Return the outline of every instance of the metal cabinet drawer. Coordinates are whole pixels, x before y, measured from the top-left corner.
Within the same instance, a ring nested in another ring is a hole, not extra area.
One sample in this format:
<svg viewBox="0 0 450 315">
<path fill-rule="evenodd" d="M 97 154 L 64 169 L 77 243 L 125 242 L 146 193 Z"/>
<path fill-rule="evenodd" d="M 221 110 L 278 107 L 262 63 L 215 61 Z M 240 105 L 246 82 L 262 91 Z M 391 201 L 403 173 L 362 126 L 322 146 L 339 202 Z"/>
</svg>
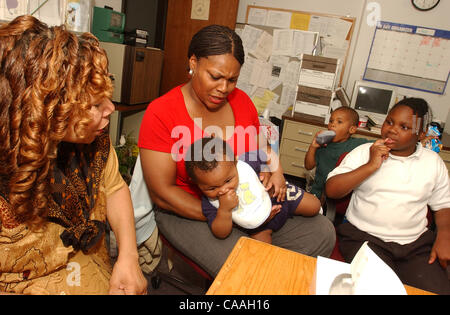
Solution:
<svg viewBox="0 0 450 315">
<path fill-rule="evenodd" d="M 304 167 L 304 158 L 302 159 L 297 158 L 299 157 L 295 157 L 284 155 L 283 154 L 280 156 L 280 160 L 284 173 L 295 176 L 305 178 L 305 174 L 306 170 Z"/>
<path fill-rule="evenodd" d="M 301 142 L 289 139 L 284 139 L 283 142 L 280 153 L 284 155 L 287 155 L 304 159 L 305 156 L 308 150 L 310 144 L 305 142 Z"/>
<path fill-rule="evenodd" d="M 298 141 L 306 142 L 306 143 L 310 144 L 315 134 L 320 130 L 325 130 L 327 129 L 316 126 L 308 124 L 299 123 L 287 120 L 286 119 L 283 134 L 283 138 L 290 139 Z"/>
</svg>

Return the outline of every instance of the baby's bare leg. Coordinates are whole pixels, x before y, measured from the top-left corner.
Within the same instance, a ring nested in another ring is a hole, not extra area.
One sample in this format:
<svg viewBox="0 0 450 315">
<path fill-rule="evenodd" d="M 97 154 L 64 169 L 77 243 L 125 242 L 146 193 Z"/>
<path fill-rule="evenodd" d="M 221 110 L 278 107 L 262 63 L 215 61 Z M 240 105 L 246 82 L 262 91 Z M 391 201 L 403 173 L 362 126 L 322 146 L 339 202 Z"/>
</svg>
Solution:
<svg viewBox="0 0 450 315">
<path fill-rule="evenodd" d="M 303 197 L 302 199 L 298 205 L 296 211 L 295 209 L 295 214 L 298 215 L 309 216 L 313 216 L 320 212 L 319 211 L 321 206 L 321 202 L 320 201 L 315 195 L 305 192 Z"/>
<path fill-rule="evenodd" d="M 271 244 L 272 242 L 272 230 L 270 229 L 266 229 L 268 230 L 264 230 L 251 235 L 250 236 L 250 237 L 260 241 L 265 242 Z"/>
</svg>

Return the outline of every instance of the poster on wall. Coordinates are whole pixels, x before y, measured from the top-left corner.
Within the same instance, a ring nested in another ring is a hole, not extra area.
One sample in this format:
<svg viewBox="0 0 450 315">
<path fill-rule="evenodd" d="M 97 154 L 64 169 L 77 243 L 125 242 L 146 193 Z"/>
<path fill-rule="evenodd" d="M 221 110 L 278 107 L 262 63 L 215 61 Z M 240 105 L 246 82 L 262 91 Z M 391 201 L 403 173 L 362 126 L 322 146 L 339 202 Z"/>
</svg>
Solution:
<svg viewBox="0 0 450 315">
<path fill-rule="evenodd" d="M 27 14 L 29 9 L 29 1 L 27 0 L 0 0 L 0 20 L 3 21 L 10 21 L 14 19 L 16 17 L 22 15 Z"/>
<path fill-rule="evenodd" d="M 92 16 L 92 12 L 93 0 L 66 0 L 65 11 L 65 23 L 68 29 L 77 32 L 89 32 L 90 30 Z"/>
<path fill-rule="evenodd" d="M 363 79 L 397 86 L 414 89 L 437 94 L 443 94 L 448 81 L 450 70 L 450 31 L 410 25 L 393 23 L 381 21 L 377 25 L 373 39 Z"/>
<path fill-rule="evenodd" d="M 65 24 L 68 29 L 72 31 L 81 33 L 90 31 L 91 25 L 93 0 L 0 0 L 0 21 L 11 21 L 16 17 L 21 15 L 30 14 L 50 26 L 60 25 Z"/>
</svg>

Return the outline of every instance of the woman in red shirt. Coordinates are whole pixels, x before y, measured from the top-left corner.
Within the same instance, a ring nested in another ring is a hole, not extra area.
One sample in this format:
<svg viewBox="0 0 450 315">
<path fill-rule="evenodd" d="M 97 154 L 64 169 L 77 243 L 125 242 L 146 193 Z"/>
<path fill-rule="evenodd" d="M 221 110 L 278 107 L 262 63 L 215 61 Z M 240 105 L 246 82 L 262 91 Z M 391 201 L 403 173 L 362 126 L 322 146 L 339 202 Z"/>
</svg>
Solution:
<svg viewBox="0 0 450 315">
<path fill-rule="evenodd" d="M 189 178 L 184 167 L 183 155 L 189 145 L 199 138 L 208 135 L 219 136 L 229 143 L 236 156 L 258 148 L 259 121 L 255 106 L 247 95 L 235 86 L 245 57 L 241 39 L 235 32 L 225 26 L 213 25 L 204 28 L 194 35 L 190 44 L 188 54 L 191 80 L 186 84 L 176 87 L 150 104 L 144 116 L 140 130 L 139 139 L 140 155 L 144 176 L 153 202 L 160 208 L 165 209 L 156 212 L 156 219 L 159 229 L 173 245 L 200 265 L 212 276 L 216 275 L 236 242 L 244 233 L 236 229 L 224 240 L 217 239 L 211 233 L 201 210 L 200 192 Z M 306 254 L 328 256 L 334 247 L 335 233 L 332 224 L 322 215 L 313 217 L 298 217 L 292 219 L 281 229 L 273 235 L 273 244 Z M 286 182 L 278 159 L 272 159 L 276 161 L 269 176 L 263 176 L 262 180 L 267 188 L 273 187 L 275 196 L 283 200 L 286 195 Z"/>
</svg>

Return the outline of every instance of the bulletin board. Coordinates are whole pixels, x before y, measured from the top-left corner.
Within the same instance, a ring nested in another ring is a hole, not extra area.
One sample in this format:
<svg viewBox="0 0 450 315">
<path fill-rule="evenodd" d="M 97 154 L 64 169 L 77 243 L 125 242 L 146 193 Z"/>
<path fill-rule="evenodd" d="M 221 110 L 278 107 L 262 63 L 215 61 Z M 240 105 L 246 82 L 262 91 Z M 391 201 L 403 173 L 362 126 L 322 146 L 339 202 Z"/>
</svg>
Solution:
<svg viewBox="0 0 450 315">
<path fill-rule="evenodd" d="M 443 94 L 448 81 L 450 70 L 450 31 L 410 25 L 382 21 L 378 23 L 375 31 L 364 75 L 364 79 L 412 89 L 419 90 L 436 94 Z"/>
<path fill-rule="evenodd" d="M 280 118 L 287 109 L 295 103 L 301 57 L 303 53 L 339 59 L 339 69 L 336 83 L 337 87 L 341 85 L 346 62 L 349 51 L 356 18 L 350 17 L 333 15 L 249 5 L 246 14 L 246 22 L 242 24 L 238 23 L 235 31 L 241 36 L 247 56 L 238 81 L 238 87 L 245 91 L 252 99 L 259 113 L 269 107 L 270 115 Z"/>
</svg>

